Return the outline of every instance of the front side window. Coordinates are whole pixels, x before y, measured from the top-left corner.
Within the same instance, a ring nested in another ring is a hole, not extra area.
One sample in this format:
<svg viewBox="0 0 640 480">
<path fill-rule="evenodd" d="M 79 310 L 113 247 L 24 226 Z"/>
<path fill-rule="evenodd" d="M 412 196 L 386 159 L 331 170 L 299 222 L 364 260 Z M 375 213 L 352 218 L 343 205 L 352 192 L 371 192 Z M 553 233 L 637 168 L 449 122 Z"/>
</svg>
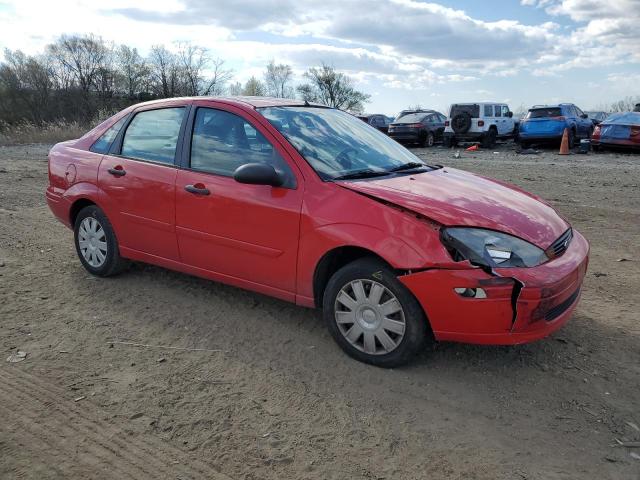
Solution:
<svg viewBox="0 0 640 480">
<path fill-rule="evenodd" d="M 198 108 L 195 118 L 191 143 L 191 150 L 190 167 L 195 170 L 226 176 L 232 176 L 237 168 L 248 163 L 262 163 L 271 165 L 278 171 L 284 174 L 287 179 L 283 186 L 290 187 L 295 184 L 295 178 L 286 162 L 268 140 L 248 122 L 239 116 L 225 111 L 208 108 Z"/>
<path fill-rule="evenodd" d="M 184 107 L 143 111 L 138 113 L 130 123 L 125 133 L 121 151 L 121 155 L 126 157 L 168 164 L 174 164 L 175 153 L 177 142 L 184 114 Z"/>
<path fill-rule="evenodd" d="M 501 111 L 501 107 L 498 105 L 496 105 L 495 108 L 495 117 L 501 117 L 502 115 Z"/>
<path fill-rule="evenodd" d="M 502 116 L 507 118 L 509 110 L 508 106 L 504 105 L 501 107 L 502 111 Z"/>
<path fill-rule="evenodd" d="M 116 122 L 100 136 L 98 140 L 92 145 L 90 149 L 92 152 L 106 154 L 109 150 L 111 145 L 122 127 L 127 119 L 127 115 Z"/>
<path fill-rule="evenodd" d="M 487 117 L 492 117 L 493 115 L 493 105 L 485 105 L 484 108 L 484 116 Z"/>
<path fill-rule="evenodd" d="M 257 109 L 299 152 L 323 180 L 334 180 L 347 175 L 364 174 L 383 175 L 395 168 L 410 164 L 425 165 L 421 160 L 388 136 L 375 129 L 369 128 L 356 118 L 349 114 L 336 109 L 315 107 L 265 107 Z"/>
</svg>

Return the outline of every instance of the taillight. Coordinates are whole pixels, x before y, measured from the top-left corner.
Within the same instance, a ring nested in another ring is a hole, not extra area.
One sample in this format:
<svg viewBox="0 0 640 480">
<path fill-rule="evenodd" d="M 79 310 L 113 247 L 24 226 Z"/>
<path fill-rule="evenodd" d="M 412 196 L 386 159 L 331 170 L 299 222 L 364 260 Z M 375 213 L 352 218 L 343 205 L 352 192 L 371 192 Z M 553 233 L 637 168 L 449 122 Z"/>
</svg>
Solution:
<svg viewBox="0 0 640 480">
<path fill-rule="evenodd" d="M 630 137 L 640 137 L 640 126 L 632 126 L 630 130 Z"/>
<path fill-rule="evenodd" d="M 445 128 L 446 127 L 450 125 L 450 122 L 447 120 L 446 119 L 444 126 L 445 124 Z"/>
<path fill-rule="evenodd" d="M 601 132 L 601 127 L 600 125 L 596 125 L 594 128 L 593 133 L 592 131 L 592 136 L 600 136 Z"/>
<path fill-rule="evenodd" d="M 410 124 L 409 127 L 414 128 L 422 128 L 423 125 L 420 123 L 413 123 L 415 124 Z"/>
<path fill-rule="evenodd" d="M 478 120 L 477 124 L 479 127 L 483 127 L 484 125 L 484 121 L 482 120 Z"/>
</svg>

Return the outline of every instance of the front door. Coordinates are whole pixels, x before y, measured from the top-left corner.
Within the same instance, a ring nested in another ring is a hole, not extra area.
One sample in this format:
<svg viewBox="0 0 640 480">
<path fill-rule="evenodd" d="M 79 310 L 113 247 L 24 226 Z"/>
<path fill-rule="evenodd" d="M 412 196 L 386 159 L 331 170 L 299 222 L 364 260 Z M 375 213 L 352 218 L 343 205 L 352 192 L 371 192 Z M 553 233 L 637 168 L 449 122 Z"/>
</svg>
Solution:
<svg viewBox="0 0 640 480">
<path fill-rule="evenodd" d="M 105 210 L 114 225 L 120 246 L 159 257 L 179 261 L 175 230 L 175 183 L 177 170 L 174 163 L 179 134 L 186 107 L 175 107 L 141 111 L 136 114 L 128 125 L 115 152 L 104 156 L 98 171 L 98 185 L 103 193 Z"/>
<path fill-rule="evenodd" d="M 176 229 L 181 259 L 183 263 L 213 272 L 232 283 L 238 279 L 249 285 L 270 287 L 272 294 L 290 298 L 295 290 L 296 266 L 303 187 L 301 175 L 293 173 L 296 167 L 285 161 L 285 152 L 261 125 L 244 117 L 242 112 L 227 106 L 223 109 L 199 107 L 193 115 L 193 124 L 187 127 L 187 135 L 191 135 L 190 145 L 184 149 L 189 160 L 187 169 L 179 170 L 176 180 Z M 248 163 L 269 163 L 286 175 L 287 181 L 282 187 L 242 184 L 234 180 L 233 173 L 240 166 Z"/>
</svg>

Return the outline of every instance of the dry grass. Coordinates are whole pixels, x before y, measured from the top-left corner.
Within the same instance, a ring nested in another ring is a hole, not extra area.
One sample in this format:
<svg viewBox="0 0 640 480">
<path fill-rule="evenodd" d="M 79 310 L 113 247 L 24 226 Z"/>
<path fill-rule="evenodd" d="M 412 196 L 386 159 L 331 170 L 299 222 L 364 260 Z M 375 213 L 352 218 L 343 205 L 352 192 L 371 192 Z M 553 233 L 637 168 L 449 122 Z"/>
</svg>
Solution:
<svg viewBox="0 0 640 480">
<path fill-rule="evenodd" d="M 0 122 L 0 145 L 11 145 L 37 143 L 46 143 L 50 144 L 80 137 L 89 130 L 89 127 L 75 122 L 56 121 L 39 126 L 26 122 L 16 125 L 10 125 Z"/>
</svg>

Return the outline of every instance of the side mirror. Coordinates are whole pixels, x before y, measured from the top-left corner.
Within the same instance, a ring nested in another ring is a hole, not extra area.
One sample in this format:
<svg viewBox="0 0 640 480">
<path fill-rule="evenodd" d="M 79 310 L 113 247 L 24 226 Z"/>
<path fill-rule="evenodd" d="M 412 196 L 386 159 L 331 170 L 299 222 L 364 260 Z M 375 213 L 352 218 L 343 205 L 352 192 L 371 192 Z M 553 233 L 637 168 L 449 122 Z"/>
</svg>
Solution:
<svg viewBox="0 0 640 480">
<path fill-rule="evenodd" d="M 509 111 L 508 113 L 507 111 L 507 116 L 508 118 L 512 118 L 513 116 L 513 112 Z"/>
<path fill-rule="evenodd" d="M 588 114 L 584 113 L 581 115 L 581 118 L 586 119 L 588 118 Z"/>
<path fill-rule="evenodd" d="M 275 187 L 283 186 L 284 178 L 271 165 L 259 163 L 248 163 L 237 168 L 234 173 L 233 178 L 239 183 L 259 185 L 269 185 Z"/>
</svg>

